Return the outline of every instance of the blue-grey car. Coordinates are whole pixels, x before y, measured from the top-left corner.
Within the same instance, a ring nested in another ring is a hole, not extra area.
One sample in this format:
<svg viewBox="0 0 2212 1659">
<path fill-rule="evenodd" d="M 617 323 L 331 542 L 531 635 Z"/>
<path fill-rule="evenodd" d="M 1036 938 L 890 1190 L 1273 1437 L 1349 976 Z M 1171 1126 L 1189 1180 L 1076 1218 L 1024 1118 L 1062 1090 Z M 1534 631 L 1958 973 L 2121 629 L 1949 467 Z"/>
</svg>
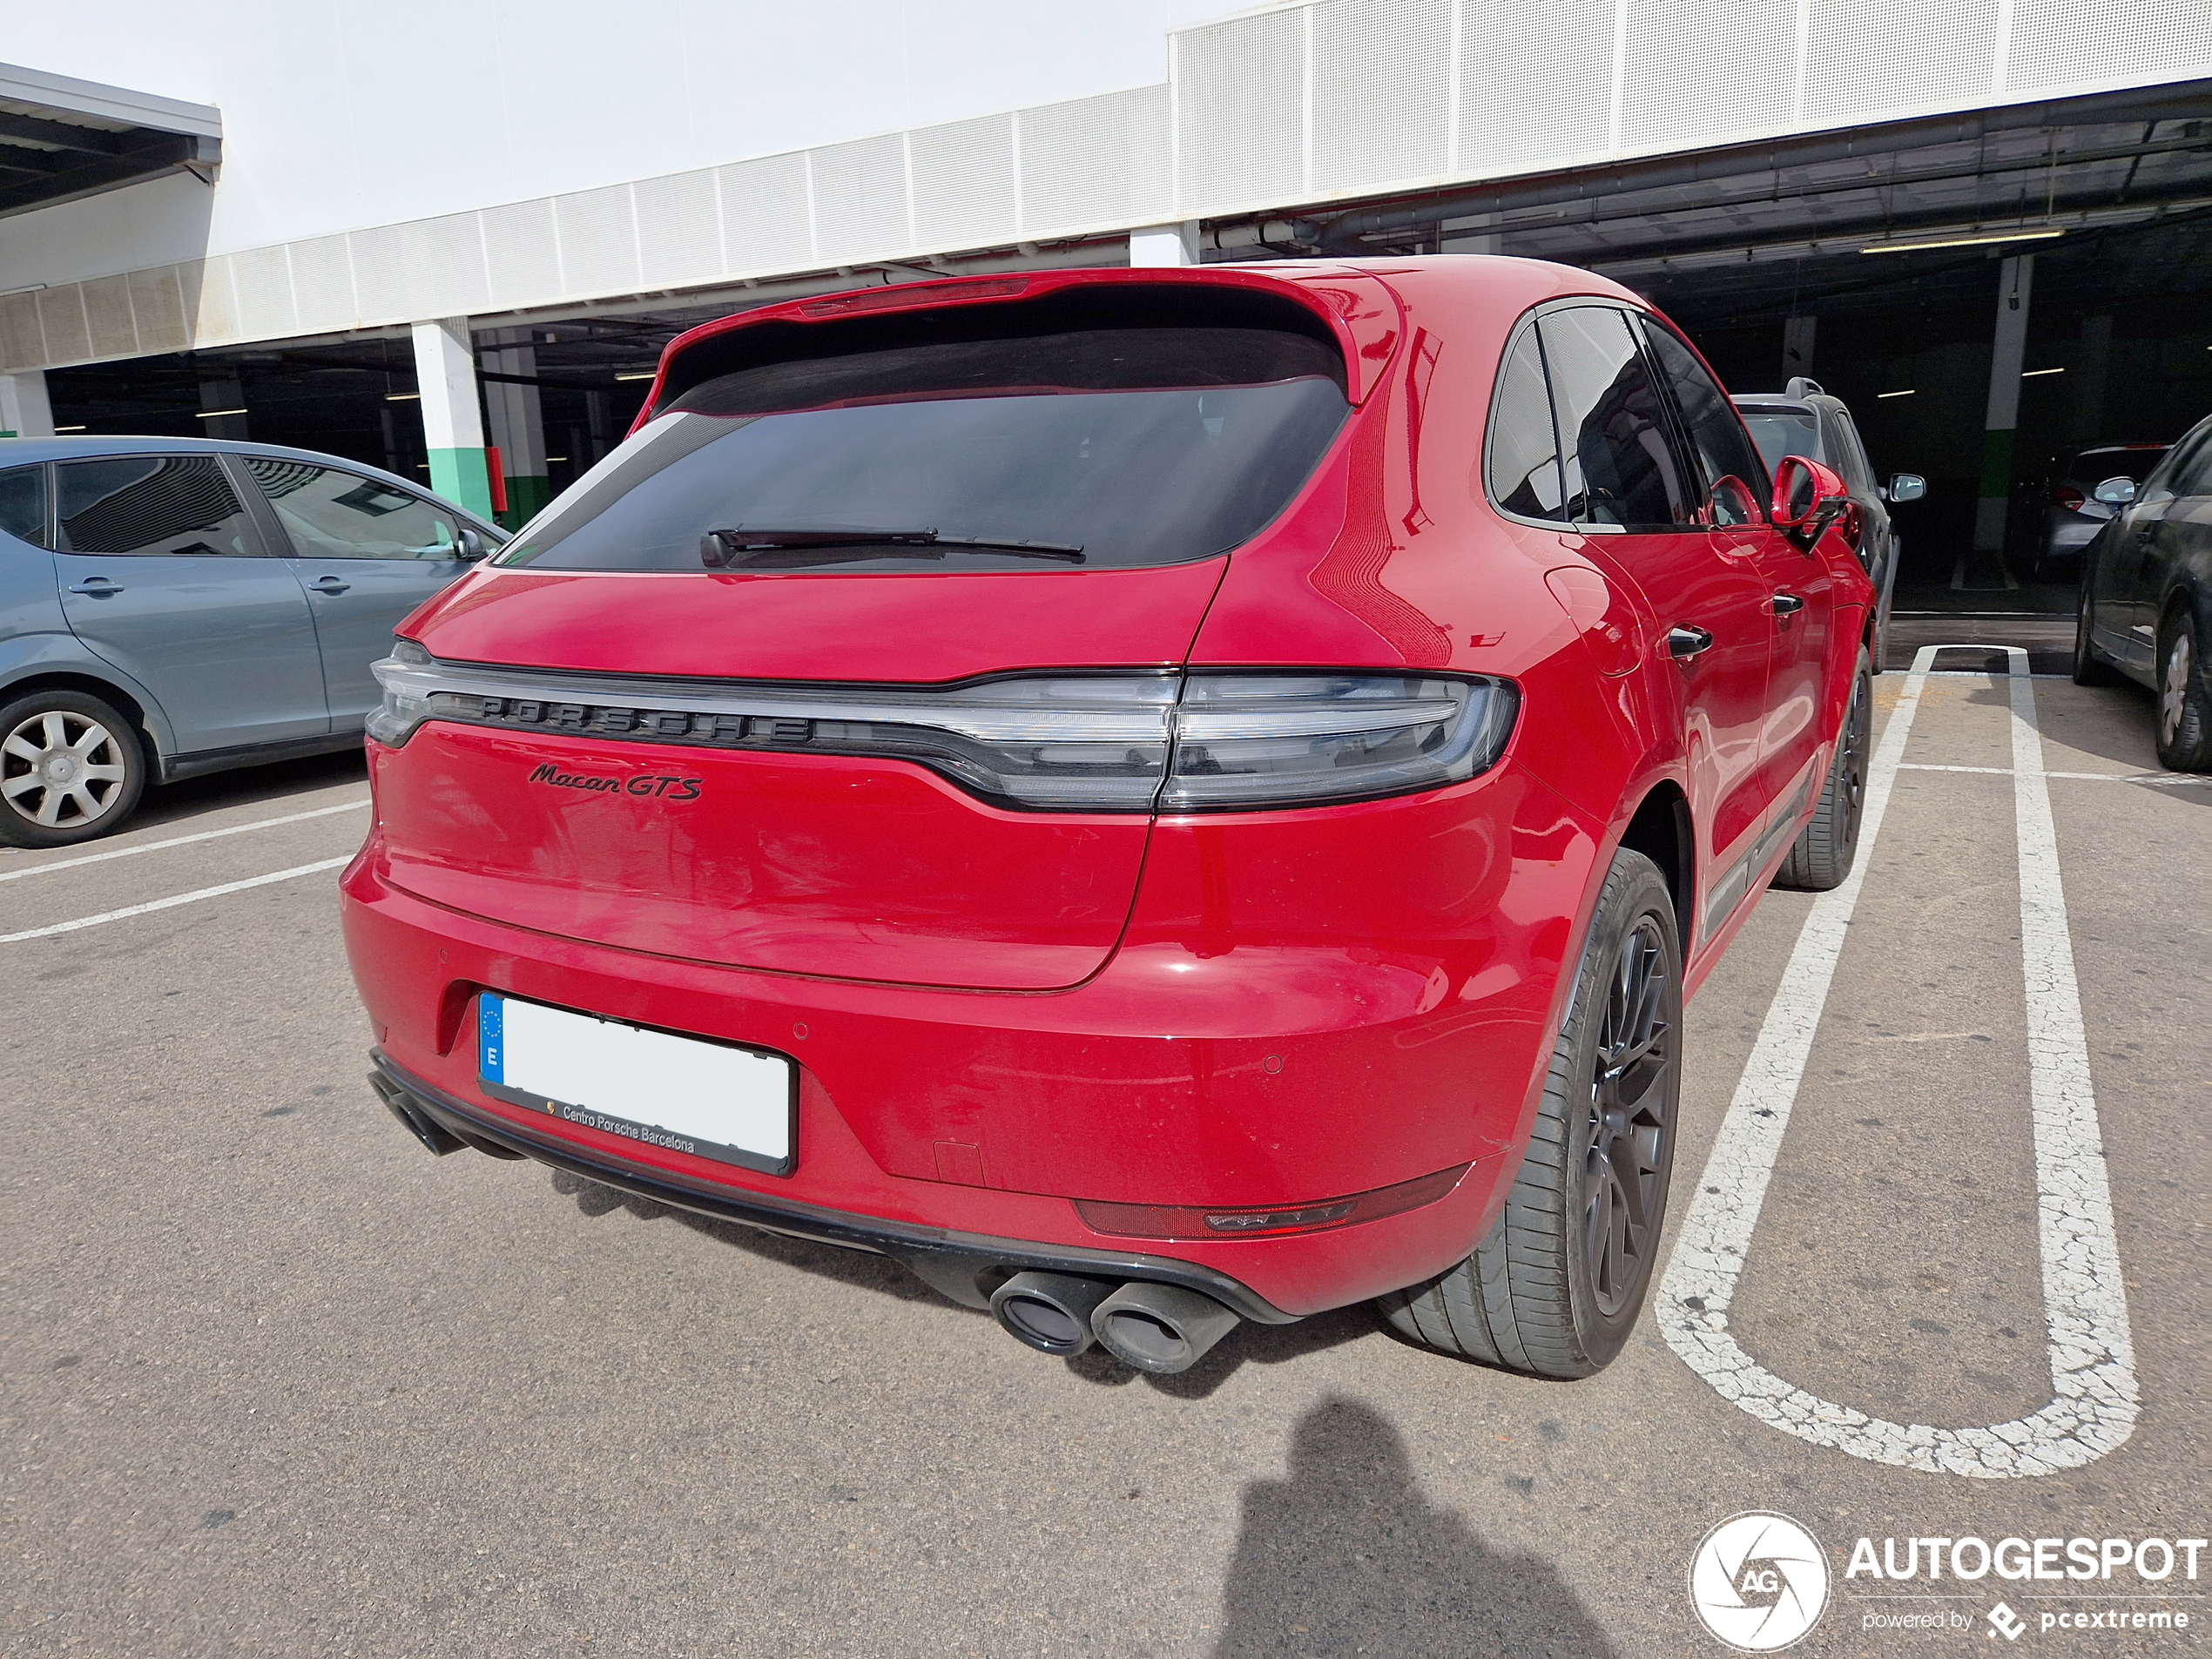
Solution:
<svg viewBox="0 0 2212 1659">
<path fill-rule="evenodd" d="M 145 784 L 354 746 L 381 696 L 368 665 L 388 653 L 395 624 L 505 539 L 502 530 L 392 475 L 348 460 L 275 446 L 187 439 L 104 437 L 0 440 L 0 843 L 45 848 L 109 833 L 130 816 Z"/>
</svg>

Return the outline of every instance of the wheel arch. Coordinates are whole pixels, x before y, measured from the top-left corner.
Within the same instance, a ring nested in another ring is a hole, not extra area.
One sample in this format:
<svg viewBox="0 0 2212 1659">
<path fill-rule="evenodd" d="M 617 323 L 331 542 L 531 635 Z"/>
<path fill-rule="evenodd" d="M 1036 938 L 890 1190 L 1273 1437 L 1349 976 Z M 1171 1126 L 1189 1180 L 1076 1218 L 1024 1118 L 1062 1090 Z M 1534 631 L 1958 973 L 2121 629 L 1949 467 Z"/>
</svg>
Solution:
<svg viewBox="0 0 2212 1659">
<path fill-rule="evenodd" d="M 1670 778 L 1655 783 L 1639 803 L 1618 843 L 1651 859 L 1667 881 L 1673 899 L 1682 952 L 1686 961 L 1693 946 L 1696 882 L 1696 838 L 1689 802 L 1679 784 Z"/>
<path fill-rule="evenodd" d="M 0 702 L 11 702 L 23 696 L 43 691 L 68 691 L 98 698 L 117 707 L 129 720 L 143 748 L 150 772 L 158 780 L 165 771 L 165 756 L 146 700 L 118 680 L 71 668 L 41 667 L 0 685 Z"/>
</svg>

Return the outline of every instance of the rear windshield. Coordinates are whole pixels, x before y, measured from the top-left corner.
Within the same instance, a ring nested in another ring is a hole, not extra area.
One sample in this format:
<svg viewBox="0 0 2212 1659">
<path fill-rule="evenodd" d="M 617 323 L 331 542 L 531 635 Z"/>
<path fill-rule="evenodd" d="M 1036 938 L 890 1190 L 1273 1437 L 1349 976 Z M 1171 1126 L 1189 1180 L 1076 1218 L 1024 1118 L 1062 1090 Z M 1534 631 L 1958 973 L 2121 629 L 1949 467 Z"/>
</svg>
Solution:
<svg viewBox="0 0 2212 1659">
<path fill-rule="evenodd" d="M 2113 477 L 2125 476 L 2139 483 L 2146 480 L 2168 452 L 2165 447 L 2096 449 L 2076 455 L 2067 468 L 2067 478 L 2091 485 Z"/>
<path fill-rule="evenodd" d="M 1305 334 L 1256 327 L 1089 328 L 1022 337 L 943 341 L 745 368 L 691 387 L 521 532 L 496 562 L 545 569 L 623 570 L 794 570 L 832 571 L 1134 568 L 1201 559 L 1246 542 L 1285 507 L 1326 451 L 1348 413 L 1336 347 Z"/>
<path fill-rule="evenodd" d="M 1817 419 L 1811 410 L 1742 408 L 1740 412 L 1770 475 L 1774 472 L 1784 456 L 1794 454 L 1815 461 L 1821 460 Z"/>
</svg>

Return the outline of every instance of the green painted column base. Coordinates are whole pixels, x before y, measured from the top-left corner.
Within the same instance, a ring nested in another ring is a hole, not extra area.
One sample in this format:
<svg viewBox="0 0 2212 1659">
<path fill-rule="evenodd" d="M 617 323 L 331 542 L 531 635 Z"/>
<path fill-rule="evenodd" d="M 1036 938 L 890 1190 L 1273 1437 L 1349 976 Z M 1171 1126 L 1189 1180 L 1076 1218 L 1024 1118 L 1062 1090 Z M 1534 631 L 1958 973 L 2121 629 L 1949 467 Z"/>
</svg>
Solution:
<svg viewBox="0 0 2212 1659">
<path fill-rule="evenodd" d="M 510 475 L 505 480 L 508 509 L 497 516 L 502 528 L 512 531 L 517 529 L 550 502 L 553 493 L 549 477 L 541 475 Z"/>
<path fill-rule="evenodd" d="M 494 518 L 487 453 L 482 448 L 430 448 L 428 454 L 432 490 L 484 520 Z"/>
</svg>

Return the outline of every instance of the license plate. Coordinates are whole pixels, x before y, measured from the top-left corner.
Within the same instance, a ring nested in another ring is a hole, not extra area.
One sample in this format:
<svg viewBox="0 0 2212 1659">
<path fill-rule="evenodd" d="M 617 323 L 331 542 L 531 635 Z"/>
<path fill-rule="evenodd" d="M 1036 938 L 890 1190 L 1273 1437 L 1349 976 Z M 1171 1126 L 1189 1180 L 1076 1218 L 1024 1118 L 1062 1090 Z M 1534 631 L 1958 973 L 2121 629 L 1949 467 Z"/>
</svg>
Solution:
<svg viewBox="0 0 2212 1659">
<path fill-rule="evenodd" d="M 671 1034 L 485 992 L 478 999 L 480 1082 L 489 1096 L 643 1143 L 777 1175 L 788 1174 L 794 1163 L 797 1073 L 793 1062 L 773 1053 Z"/>
</svg>

